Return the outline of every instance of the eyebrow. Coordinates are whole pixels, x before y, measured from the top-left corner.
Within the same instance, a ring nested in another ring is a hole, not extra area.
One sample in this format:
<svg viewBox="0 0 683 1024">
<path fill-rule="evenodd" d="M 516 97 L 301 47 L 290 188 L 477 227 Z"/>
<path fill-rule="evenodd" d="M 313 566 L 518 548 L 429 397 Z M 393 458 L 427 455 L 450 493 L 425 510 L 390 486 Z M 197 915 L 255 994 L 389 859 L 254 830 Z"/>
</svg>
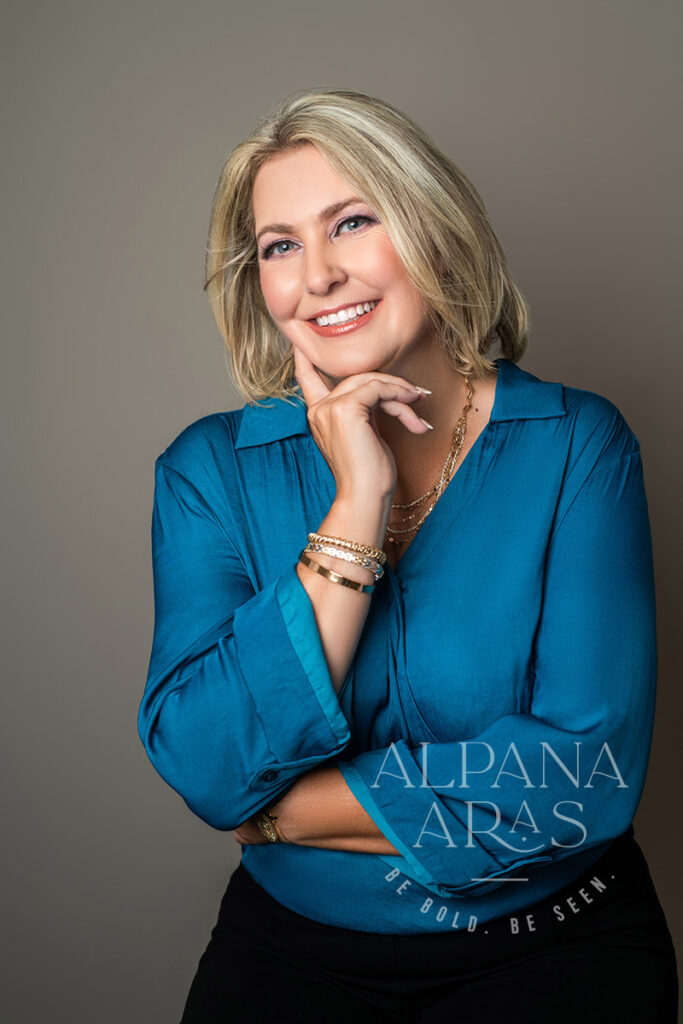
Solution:
<svg viewBox="0 0 683 1024">
<path fill-rule="evenodd" d="M 359 197 L 350 197 L 330 205 L 321 210 L 318 215 L 319 222 L 322 222 L 332 217 L 346 207 L 357 202 L 365 202 Z M 257 233 L 256 240 L 258 241 L 262 235 L 269 231 L 277 233 L 283 233 L 292 232 L 295 230 L 293 226 L 285 223 L 276 223 L 264 227 Z"/>
</svg>

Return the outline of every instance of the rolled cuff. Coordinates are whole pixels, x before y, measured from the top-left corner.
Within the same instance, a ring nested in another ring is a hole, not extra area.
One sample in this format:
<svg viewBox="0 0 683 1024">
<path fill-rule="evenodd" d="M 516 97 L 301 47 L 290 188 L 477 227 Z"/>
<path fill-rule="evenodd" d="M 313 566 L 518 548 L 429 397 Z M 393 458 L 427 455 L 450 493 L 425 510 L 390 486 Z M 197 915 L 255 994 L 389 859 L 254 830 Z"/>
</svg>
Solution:
<svg viewBox="0 0 683 1024">
<path fill-rule="evenodd" d="M 351 734 L 349 723 L 344 715 L 331 679 L 312 604 L 294 565 L 234 613 L 233 632 L 240 670 L 264 730 L 274 761 L 259 767 L 248 782 L 254 784 L 300 773 L 302 766 L 311 765 L 341 752 L 348 744 Z"/>
</svg>

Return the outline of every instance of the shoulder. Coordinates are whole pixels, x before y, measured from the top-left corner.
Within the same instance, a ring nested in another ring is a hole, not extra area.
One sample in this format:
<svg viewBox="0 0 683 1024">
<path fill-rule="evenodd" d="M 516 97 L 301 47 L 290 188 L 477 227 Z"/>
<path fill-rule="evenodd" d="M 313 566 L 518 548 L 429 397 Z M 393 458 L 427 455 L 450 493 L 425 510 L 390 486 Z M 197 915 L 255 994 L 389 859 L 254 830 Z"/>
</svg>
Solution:
<svg viewBox="0 0 683 1024">
<path fill-rule="evenodd" d="M 570 466 L 585 475 L 599 466 L 606 466 L 620 459 L 640 451 L 639 441 L 624 414 L 617 404 L 601 393 L 564 384 L 563 395 L 566 411 L 566 429 L 569 443 L 568 460 Z"/>
<path fill-rule="evenodd" d="M 237 544 L 248 544 L 247 533 L 256 516 L 269 511 L 281 495 L 285 501 L 293 485 L 292 475 L 302 454 L 306 457 L 306 445 L 291 443 L 302 440 L 301 435 L 309 434 L 305 406 L 273 398 L 264 403 L 244 405 L 234 410 L 214 413 L 198 418 L 180 431 L 159 454 L 155 463 L 156 503 L 184 504 L 202 508 L 205 514 L 213 517 Z"/>
<path fill-rule="evenodd" d="M 238 432 L 243 410 L 237 409 L 219 413 L 211 413 L 198 419 L 184 427 L 169 441 L 159 458 L 169 464 L 177 463 L 179 469 L 186 460 L 191 460 L 213 445 L 228 442 Z"/>
<path fill-rule="evenodd" d="M 185 427 L 170 441 L 157 457 L 155 463 L 155 477 L 158 485 L 162 479 L 164 489 L 198 494 L 210 508 L 217 511 L 225 509 L 229 502 L 229 496 L 235 489 L 235 444 L 243 411 L 242 409 L 214 413 L 202 416 Z"/>
<path fill-rule="evenodd" d="M 239 509 L 246 493 L 257 503 L 268 488 L 271 495 L 280 483 L 285 491 L 291 475 L 290 442 L 310 433 L 305 402 L 271 398 L 258 403 L 248 403 L 237 409 L 213 413 L 199 418 L 180 431 L 156 458 L 156 475 L 175 476 L 176 486 L 182 486 L 180 477 L 201 494 L 212 507 L 219 508 L 237 503 Z"/>
<path fill-rule="evenodd" d="M 274 454 L 278 447 L 277 443 L 310 434 L 305 403 L 301 398 L 288 399 L 272 397 L 255 403 L 248 403 L 235 410 L 211 414 L 198 419 L 183 430 L 167 447 L 159 458 L 178 467 L 194 465 L 197 460 L 208 459 L 211 464 L 229 458 L 238 459 L 246 449 L 262 449 L 269 454 Z"/>
<path fill-rule="evenodd" d="M 546 380 L 503 358 L 499 363 L 502 373 L 495 398 L 493 419 L 519 421 L 528 429 L 532 450 L 546 461 L 560 459 L 565 475 L 588 473 L 599 463 L 607 464 L 639 451 L 639 442 L 621 410 L 614 401 L 601 393 L 556 380 Z"/>
<path fill-rule="evenodd" d="M 192 422 L 176 434 L 157 457 L 157 461 L 183 475 L 192 476 L 201 465 L 209 466 L 219 457 L 224 457 L 226 452 L 234 448 L 244 408 L 234 410 L 214 413 L 203 416 Z"/>
</svg>

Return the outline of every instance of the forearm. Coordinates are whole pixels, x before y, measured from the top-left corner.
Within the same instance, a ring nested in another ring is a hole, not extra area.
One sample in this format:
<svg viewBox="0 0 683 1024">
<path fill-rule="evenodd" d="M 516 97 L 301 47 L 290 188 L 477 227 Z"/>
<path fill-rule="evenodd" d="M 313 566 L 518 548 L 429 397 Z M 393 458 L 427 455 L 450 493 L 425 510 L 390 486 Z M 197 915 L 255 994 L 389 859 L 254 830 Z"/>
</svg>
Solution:
<svg viewBox="0 0 683 1024">
<path fill-rule="evenodd" d="M 299 562 L 297 573 L 312 603 L 327 663 L 335 690 L 339 691 L 355 654 L 373 595 L 332 582 Z M 333 503 L 328 514 L 315 532 L 338 537 L 381 548 L 383 544 L 389 508 L 386 501 L 377 500 L 358 503 L 337 498 Z M 361 566 L 329 555 L 316 552 L 312 557 L 322 565 L 349 578 L 365 584 L 373 584 L 373 573 Z"/>
<path fill-rule="evenodd" d="M 294 785 L 271 809 L 286 840 L 295 844 L 356 852 L 398 855 L 398 851 L 380 831 L 374 821 L 356 799 L 336 765 L 330 764 L 312 770 L 300 777 Z"/>
</svg>

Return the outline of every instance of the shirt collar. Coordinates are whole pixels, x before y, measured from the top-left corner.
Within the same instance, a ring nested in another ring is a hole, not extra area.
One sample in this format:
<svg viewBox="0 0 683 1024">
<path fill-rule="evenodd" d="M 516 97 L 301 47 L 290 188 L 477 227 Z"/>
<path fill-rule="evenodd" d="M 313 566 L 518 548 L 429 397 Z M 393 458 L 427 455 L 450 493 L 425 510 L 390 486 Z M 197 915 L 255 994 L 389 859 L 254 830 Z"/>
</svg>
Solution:
<svg viewBox="0 0 683 1024">
<path fill-rule="evenodd" d="M 566 416 L 563 388 L 561 382 L 545 382 L 505 357 L 498 357 L 494 361 L 498 369 L 498 376 L 493 406 L 490 418 L 491 422 L 521 419 L 534 419 Z M 307 417 L 307 408 L 304 399 L 300 396 L 292 399 L 270 398 L 262 400 L 263 404 L 248 404 L 244 406 L 234 447 L 238 449 L 260 445 L 297 435 L 310 433 Z"/>
</svg>

